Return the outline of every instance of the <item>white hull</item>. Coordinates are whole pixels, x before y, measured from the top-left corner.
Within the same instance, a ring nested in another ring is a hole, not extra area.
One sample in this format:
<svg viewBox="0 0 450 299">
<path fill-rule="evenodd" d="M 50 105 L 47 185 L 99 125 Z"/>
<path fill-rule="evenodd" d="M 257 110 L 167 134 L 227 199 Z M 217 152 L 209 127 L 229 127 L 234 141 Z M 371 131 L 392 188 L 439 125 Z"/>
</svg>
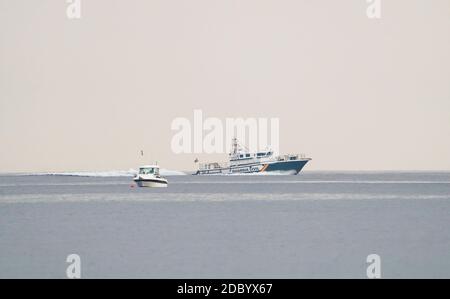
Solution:
<svg viewBox="0 0 450 299">
<path fill-rule="evenodd" d="M 136 184 L 140 187 L 160 188 L 165 188 L 169 185 L 166 183 L 154 182 L 140 181 L 136 181 Z"/>
<path fill-rule="evenodd" d="M 147 178 L 137 177 L 139 178 L 135 178 L 134 180 L 138 187 L 142 187 L 159 188 L 164 188 L 168 186 L 168 182 L 166 179 L 162 178 Z"/>
</svg>

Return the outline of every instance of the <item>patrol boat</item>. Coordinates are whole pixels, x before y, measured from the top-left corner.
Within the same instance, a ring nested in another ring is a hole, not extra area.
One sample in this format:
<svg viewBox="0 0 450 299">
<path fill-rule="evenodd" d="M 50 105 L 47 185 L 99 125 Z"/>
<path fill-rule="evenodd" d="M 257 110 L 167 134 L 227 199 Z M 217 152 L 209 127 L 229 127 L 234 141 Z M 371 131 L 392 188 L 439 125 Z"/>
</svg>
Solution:
<svg viewBox="0 0 450 299">
<path fill-rule="evenodd" d="M 307 158 L 303 155 L 294 154 L 290 154 L 275 156 L 272 150 L 262 151 L 251 153 L 240 145 L 235 137 L 232 142 L 232 149 L 230 154 L 229 152 L 229 162 L 225 164 L 221 164 L 217 162 L 209 163 L 199 163 L 199 169 L 193 174 L 196 175 L 231 174 L 236 174 L 243 173 L 247 174 L 258 173 L 276 173 L 293 175 L 297 175 L 311 159 Z"/>
<path fill-rule="evenodd" d="M 140 187 L 167 187 L 168 183 L 167 179 L 164 178 L 160 176 L 159 171 L 159 166 L 157 165 L 145 165 L 147 166 L 142 166 L 139 168 L 139 172 L 133 179 L 136 184 Z"/>
</svg>

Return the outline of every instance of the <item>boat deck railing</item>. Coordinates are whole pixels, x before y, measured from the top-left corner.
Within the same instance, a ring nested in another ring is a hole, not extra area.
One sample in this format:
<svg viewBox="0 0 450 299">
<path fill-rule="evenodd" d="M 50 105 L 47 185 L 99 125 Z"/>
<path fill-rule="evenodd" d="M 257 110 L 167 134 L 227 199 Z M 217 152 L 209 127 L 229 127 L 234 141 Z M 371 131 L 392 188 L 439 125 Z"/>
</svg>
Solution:
<svg viewBox="0 0 450 299">
<path fill-rule="evenodd" d="M 277 161 L 288 161 L 302 159 L 307 159 L 305 154 L 288 154 L 284 155 L 281 155 L 276 157 Z"/>
</svg>

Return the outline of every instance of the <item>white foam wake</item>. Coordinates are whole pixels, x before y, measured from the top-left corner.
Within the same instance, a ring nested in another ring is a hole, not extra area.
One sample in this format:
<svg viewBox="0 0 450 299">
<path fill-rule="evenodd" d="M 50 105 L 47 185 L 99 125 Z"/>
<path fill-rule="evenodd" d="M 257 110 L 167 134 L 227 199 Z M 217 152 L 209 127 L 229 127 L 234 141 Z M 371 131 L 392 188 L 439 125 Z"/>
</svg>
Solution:
<svg viewBox="0 0 450 299">
<path fill-rule="evenodd" d="M 86 171 L 78 172 L 57 172 L 37 173 L 33 173 L 28 175 L 42 175 L 65 176 L 89 177 L 132 177 L 137 174 L 137 170 L 133 169 L 129 169 L 128 171 L 116 170 L 108 171 L 90 172 Z M 174 170 L 160 169 L 160 175 L 165 176 L 186 175 L 186 173 L 179 171 Z"/>
</svg>

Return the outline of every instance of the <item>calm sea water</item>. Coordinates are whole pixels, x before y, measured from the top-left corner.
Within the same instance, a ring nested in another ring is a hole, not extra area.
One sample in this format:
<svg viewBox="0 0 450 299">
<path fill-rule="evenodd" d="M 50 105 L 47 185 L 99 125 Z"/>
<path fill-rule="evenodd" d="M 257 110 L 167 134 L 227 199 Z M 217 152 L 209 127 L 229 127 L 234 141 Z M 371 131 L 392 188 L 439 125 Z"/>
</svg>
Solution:
<svg viewBox="0 0 450 299">
<path fill-rule="evenodd" d="M 133 277 L 170 278 L 366 278 L 366 256 L 376 252 L 381 258 L 382 278 L 450 277 L 450 173 L 397 173 L 305 172 L 297 176 L 171 176 L 167 189 L 147 189 L 134 187 L 129 177 L 83 177 L 38 175 L 20 176 L 0 176 L 0 278 L 64 278 L 67 266 L 66 257 L 73 252 L 81 256 L 82 278 Z"/>
</svg>

